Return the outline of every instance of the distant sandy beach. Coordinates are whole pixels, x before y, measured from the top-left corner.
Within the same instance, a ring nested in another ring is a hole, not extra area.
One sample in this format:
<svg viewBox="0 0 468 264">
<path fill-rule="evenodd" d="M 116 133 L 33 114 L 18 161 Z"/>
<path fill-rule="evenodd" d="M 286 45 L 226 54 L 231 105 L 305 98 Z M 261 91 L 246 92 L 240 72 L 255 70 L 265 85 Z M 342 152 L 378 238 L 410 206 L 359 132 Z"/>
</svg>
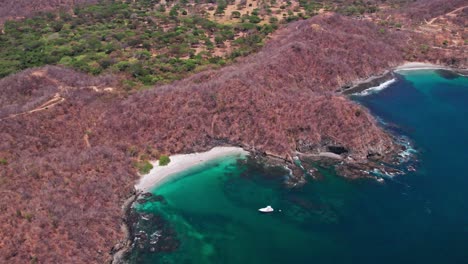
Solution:
<svg viewBox="0 0 468 264">
<path fill-rule="evenodd" d="M 151 162 L 154 167 L 148 174 L 142 176 L 135 186 L 136 191 L 148 192 L 149 191 L 169 177 L 177 173 L 203 163 L 220 157 L 236 155 L 247 155 L 248 152 L 238 147 L 216 147 L 206 152 L 187 154 L 181 154 L 170 156 L 171 162 L 165 166 L 159 166 L 159 161 Z"/>
<path fill-rule="evenodd" d="M 450 69 L 447 67 L 435 64 L 418 62 L 407 62 L 402 65 L 395 68 L 395 71 L 399 71 L 416 70 L 435 69 Z"/>
<path fill-rule="evenodd" d="M 380 75 L 373 76 L 364 80 L 360 80 L 355 83 L 352 87 L 342 90 L 343 94 L 364 95 L 369 95 L 367 94 L 378 92 L 386 88 L 390 85 L 397 80 L 393 72 L 405 71 L 420 70 L 450 70 L 462 75 L 467 75 L 463 71 L 456 69 L 452 69 L 448 67 L 440 65 L 428 63 L 418 62 L 406 62 L 390 71 L 386 71 L 386 72 Z"/>
</svg>

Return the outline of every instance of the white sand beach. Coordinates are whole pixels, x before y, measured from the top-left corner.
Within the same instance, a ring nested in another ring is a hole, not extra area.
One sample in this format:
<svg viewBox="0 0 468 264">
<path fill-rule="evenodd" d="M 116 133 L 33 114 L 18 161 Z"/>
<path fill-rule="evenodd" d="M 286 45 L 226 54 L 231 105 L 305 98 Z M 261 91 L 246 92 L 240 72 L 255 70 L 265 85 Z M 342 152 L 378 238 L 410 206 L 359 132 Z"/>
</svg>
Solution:
<svg viewBox="0 0 468 264">
<path fill-rule="evenodd" d="M 395 68 L 395 71 L 400 71 L 415 70 L 434 69 L 448 69 L 448 67 L 443 66 L 435 64 L 418 62 L 407 62 L 402 65 Z"/>
<path fill-rule="evenodd" d="M 154 167 L 148 174 L 142 176 L 135 186 L 136 191 L 148 192 L 149 191 L 169 177 L 179 172 L 183 171 L 192 167 L 217 158 L 234 155 L 247 155 L 248 152 L 239 147 L 216 147 L 206 152 L 187 154 L 181 154 L 170 156 L 170 163 L 165 166 L 159 166 L 159 161 L 151 162 Z"/>
</svg>

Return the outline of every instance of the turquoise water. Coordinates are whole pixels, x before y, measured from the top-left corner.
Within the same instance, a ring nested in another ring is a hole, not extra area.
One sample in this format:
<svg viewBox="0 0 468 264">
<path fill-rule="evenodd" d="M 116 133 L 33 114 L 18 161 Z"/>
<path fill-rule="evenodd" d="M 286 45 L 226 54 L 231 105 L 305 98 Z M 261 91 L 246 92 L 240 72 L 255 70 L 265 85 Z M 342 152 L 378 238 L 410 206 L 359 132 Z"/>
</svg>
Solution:
<svg viewBox="0 0 468 264">
<path fill-rule="evenodd" d="M 139 219 L 136 233 L 143 231 L 158 242 L 139 242 L 130 256 L 130 263 L 374 263 L 467 263 L 468 257 L 468 132 L 468 79 L 463 77 L 447 79 L 432 71 L 401 72 L 396 83 L 378 93 L 352 98 L 370 109 L 393 133 L 408 137 L 417 151 L 417 171 L 386 179 L 384 184 L 368 179 L 350 181 L 335 175 L 333 169 L 317 167 L 323 179 L 312 181 L 300 188 L 288 189 L 282 185 L 287 172 L 278 168 L 265 168 L 247 158 L 231 156 L 216 160 L 178 175 L 152 192 L 160 198 L 136 205 L 136 210 L 149 220 Z M 256 209 L 269 205 L 277 210 L 271 214 L 259 214 Z"/>
</svg>

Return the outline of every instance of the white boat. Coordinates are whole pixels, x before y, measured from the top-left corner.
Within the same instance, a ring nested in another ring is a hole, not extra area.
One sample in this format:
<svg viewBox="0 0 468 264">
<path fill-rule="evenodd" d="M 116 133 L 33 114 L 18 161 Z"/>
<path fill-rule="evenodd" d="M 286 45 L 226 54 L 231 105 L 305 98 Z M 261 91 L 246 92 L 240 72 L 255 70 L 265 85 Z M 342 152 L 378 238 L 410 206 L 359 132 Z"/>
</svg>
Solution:
<svg viewBox="0 0 468 264">
<path fill-rule="evenodd" d="M 270 213 L 274 211 L 274 210 L 269 204 L 267 207 L 261 208 L 259 210 L 260 212 L 265 213 Z"/>
</svg>

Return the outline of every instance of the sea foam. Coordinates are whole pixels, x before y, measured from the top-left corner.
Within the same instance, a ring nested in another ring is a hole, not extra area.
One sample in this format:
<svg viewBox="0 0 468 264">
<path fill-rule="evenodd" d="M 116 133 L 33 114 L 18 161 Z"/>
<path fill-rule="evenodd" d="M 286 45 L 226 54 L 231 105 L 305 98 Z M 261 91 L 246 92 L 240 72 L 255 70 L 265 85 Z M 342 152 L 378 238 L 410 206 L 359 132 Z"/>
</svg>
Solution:
<svg viewBox="0 0 468 264">
<path fill-rule="evenodd" d="M 377 93 L 388 87 L 393 83 L 396 82 L 396 79 L 392 79 L 387 81 L 379 85 L 378 86 L 369 88 L 361 92 L 353 94 L 355 95 L 362 96 L 366 96 L 368 95 Z"/>
</svg>

